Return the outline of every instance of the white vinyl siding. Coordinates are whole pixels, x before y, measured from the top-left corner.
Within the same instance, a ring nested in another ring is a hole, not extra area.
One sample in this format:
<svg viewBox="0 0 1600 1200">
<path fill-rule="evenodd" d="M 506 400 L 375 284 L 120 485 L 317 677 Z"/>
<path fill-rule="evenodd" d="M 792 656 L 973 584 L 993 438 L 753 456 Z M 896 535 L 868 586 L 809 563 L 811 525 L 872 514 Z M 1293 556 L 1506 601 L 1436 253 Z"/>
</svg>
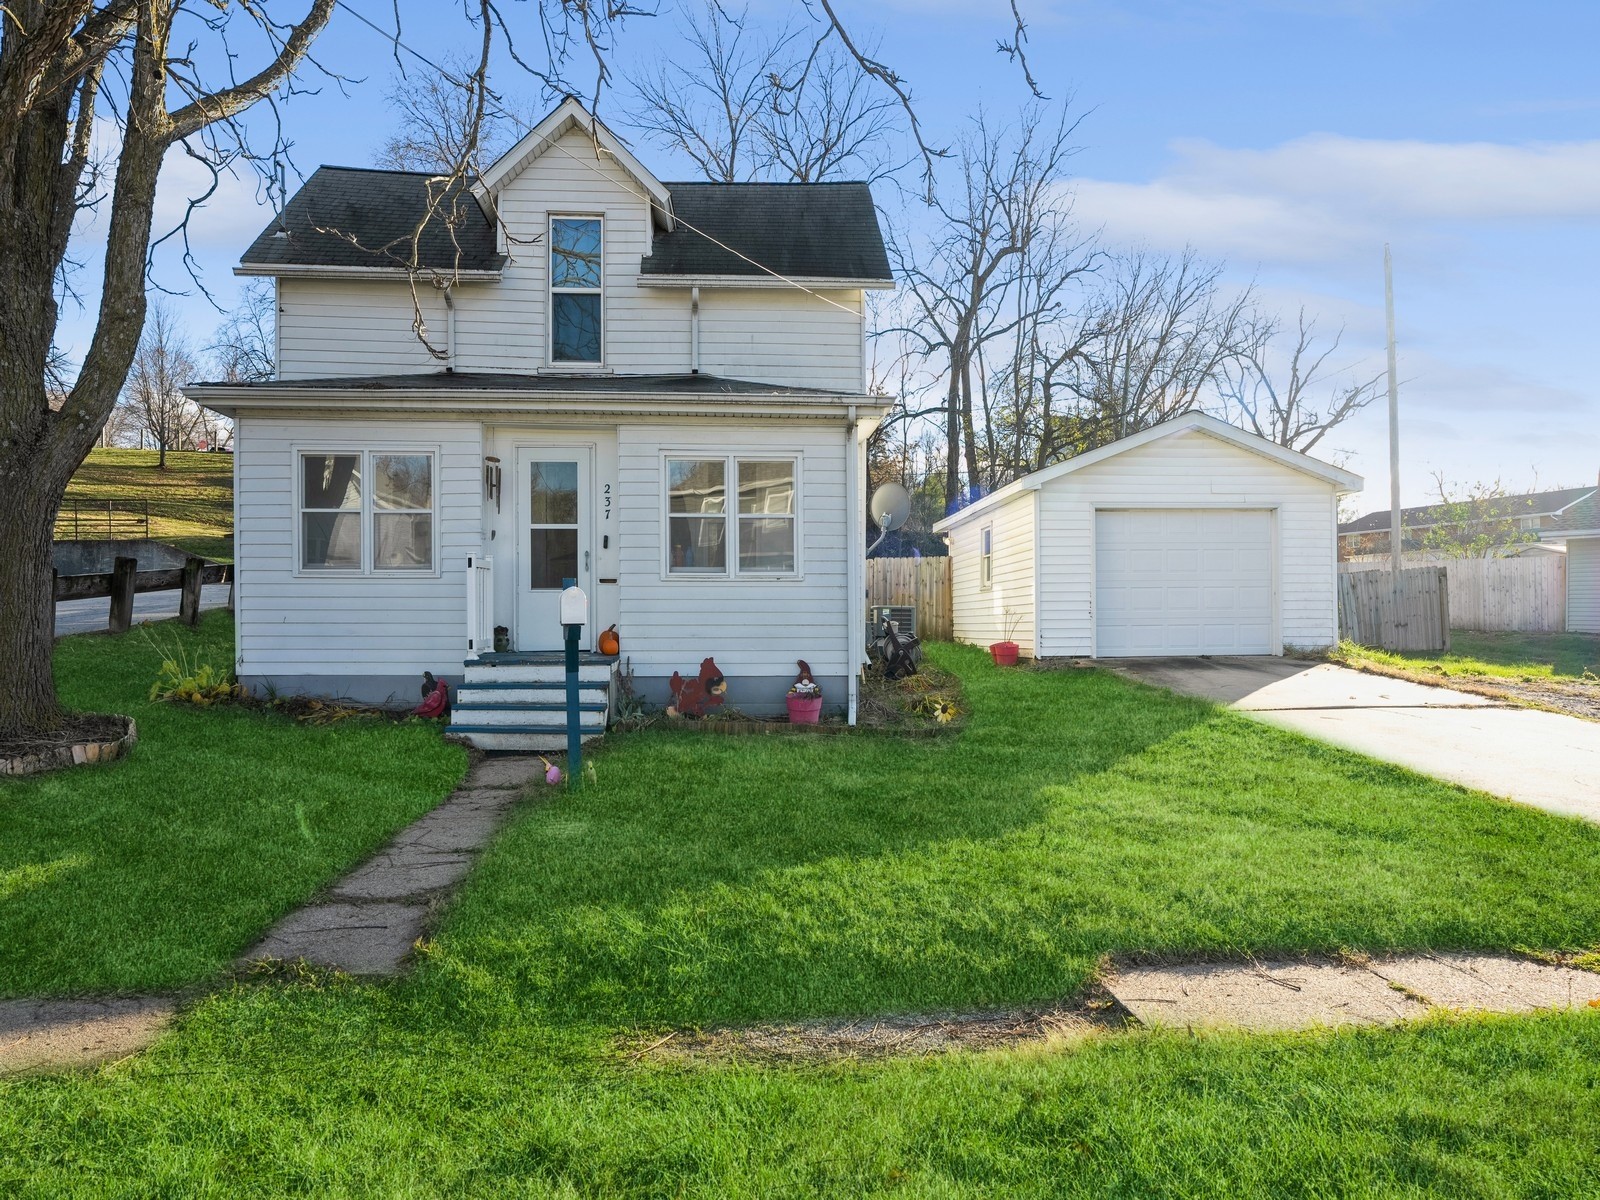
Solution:
<svg viewBox="0 0 1600 1200">
<path fill-rule="evenodd" d="M 1026 656 L 1035 656 L 1034 571 L 1034 494 L 1025 492 L 979 519 L 956 527 L 948 533 L 952 561 L 952 594 L 955 639 L 984 646 L 1005 639 L 1008 634 Z M 992 580 L 985 585 L 982 567 L 982 530 L 992 529 Z"/>
<path fill-rule="evenodd" d="M 1572 632 L 1600 633 L 1600 537 L 1570 539 L 1567 544 L 1567 629 Z"/>
<path fill-rule="evenodd" d="M 482 436 L 477 422 L 410 421 L 390 415 L 380 419 L 241 416 L 235 462 L 237 521 L 235 533 L 239 577 L 237 635 L 240 675 L 264 677 L 390 675 L 421 678 L 421 671 L 459 672 L 465 641 L 465 559 L 479 549 L 482 514 Z M 433 494 L 435 570 L 388 571 L 372 574 L 299 572 L 296 558 L 300 449 L 331 453 L 350 447 L 434 454 Z"/>
<path fill-rule="evenodd" d="M 851 674 L 851 630 L 847 623 L 849 520 L 846 496 L 847 431 L 843 426 L 809 422 L 726 421 L 624 426 L 618 430 L 618 514 L 620 542 L 620 593 L 618 618 L 627 654 L 641 676 L 691 671 L 708 654 L 728 676 L 794 675 L 796 659 L 805 659 L 818 676 Z M 664 476 L 667 459 L 723 458 L 772 460 L 771 448 L 782 446 L 797 460 L 798 555 L 802 574 L 790 578 L 669 575 L 665 567 Z"/>
<path fill-rule="evenodd" d="M 508 229 L 508 261 L 498 282 L 464 282 L 455 286 L 455 370 L 528 374 L 550 368 L 583 370 L 584 364 L 552 364 L 548 357 L 548 226 L 551 216 L 587 214 L 603 218 L 603 320 L 605 369 L 621 374 L 684 373 L 691 369 L 689 289 L 638 286 L 640 263 L 651 249 L 648 207 L 636 183 L 611 161 L 597 158 L 592 140 L 570 131 L 503 189 L 498 198 L 499 216 Z M 865 385 L 863 293 L 858 289 L 830 290 L 818 296 L 796 289 L 704 289 L 701 293 L 701 372 L 761 382 L 861 393 Z M 413 334 L 413 293 L 405 281 L 285 279 L 279 288 L 279 377 L 285 380 L 441 371 L 444 366 Z M 442 352 L 448 325 L 443 297 L 425 280 L 417 289 L 429 339 Z"/>
</svg>

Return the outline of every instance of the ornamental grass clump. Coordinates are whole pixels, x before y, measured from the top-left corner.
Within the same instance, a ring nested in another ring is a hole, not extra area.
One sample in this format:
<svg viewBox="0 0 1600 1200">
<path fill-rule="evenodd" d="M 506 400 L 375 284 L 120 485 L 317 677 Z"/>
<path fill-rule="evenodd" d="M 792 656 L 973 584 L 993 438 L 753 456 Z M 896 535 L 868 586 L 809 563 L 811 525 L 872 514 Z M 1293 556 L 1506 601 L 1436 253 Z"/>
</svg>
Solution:
<svg viewBox="0 0 1600 1200">
<path fill-rule="evenodd" d="M 243 699 L 246 693 L 231 671 L 220 670 L 196 654 L 191 654 L 181 640 L 174 639 L 169 643 L 147 630 L 144 639 L 161 657 L 160 669 L 149 691 L 149 699 L 181 702 L 203 706 Z"/>
</svg>

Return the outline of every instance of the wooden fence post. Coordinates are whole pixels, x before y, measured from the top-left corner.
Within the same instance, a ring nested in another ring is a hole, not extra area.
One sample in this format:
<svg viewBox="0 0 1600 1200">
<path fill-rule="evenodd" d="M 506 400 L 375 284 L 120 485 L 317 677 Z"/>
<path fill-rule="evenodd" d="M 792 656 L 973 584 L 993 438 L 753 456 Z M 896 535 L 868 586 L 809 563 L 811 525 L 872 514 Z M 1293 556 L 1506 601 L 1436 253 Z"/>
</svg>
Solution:
<svg viewBox="0 0 1600 1200">
<path fill-rule="evenodd" d="M 114 562 L 111 590 L 109 618 L 108 624 L 110 632 L 119 634 L 127 632 L 131 624 L 137 572 L 137 560 L 132 557 L 117 557 Z"/>
<path fill-rule="evenodd" d="M 181 588 L 179 617 L 183 623 L 192 627 L 199 623 L 201 598 L 201 581 L 204 564 L 203 559 L 190 555 L 186 560 L 183 569 Z"/>
</svg>

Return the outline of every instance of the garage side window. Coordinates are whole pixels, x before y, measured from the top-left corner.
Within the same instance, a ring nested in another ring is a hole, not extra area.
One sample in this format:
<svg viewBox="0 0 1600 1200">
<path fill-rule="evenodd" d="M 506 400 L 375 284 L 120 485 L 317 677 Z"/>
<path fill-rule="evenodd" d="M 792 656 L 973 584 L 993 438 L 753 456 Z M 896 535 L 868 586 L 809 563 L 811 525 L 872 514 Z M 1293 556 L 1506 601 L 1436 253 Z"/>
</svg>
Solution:
<svg viewBox="0 0 1600 1200">
<path fill-rule="evenodd" d="M 991 588 L 993 581 L 993 526 L 984 526 L 980 531 L 980 587 L 985 588 Z"/>
</svg>

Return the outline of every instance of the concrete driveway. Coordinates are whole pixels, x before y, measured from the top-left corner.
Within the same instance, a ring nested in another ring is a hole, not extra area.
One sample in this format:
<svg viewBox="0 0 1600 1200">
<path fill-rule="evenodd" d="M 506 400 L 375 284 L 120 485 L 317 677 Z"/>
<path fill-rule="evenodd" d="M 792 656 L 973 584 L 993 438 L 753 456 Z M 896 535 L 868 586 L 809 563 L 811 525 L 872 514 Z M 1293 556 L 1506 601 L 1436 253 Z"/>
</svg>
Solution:
<svg viewBox="0 0 1600 1200">
<path fill-rule="evenodd" d="M 1565 715 L 1503 705 L 1485 697 L 1369 674 L 1334 665 L 1275 658 L 1188 658 L 1120 661 L 1113 668 L 1138 681 L 1223 704 L 1274 724 L 1430 775 L 1553 812 L 1600 822 L 1600 724 Z"/>
</svg>

